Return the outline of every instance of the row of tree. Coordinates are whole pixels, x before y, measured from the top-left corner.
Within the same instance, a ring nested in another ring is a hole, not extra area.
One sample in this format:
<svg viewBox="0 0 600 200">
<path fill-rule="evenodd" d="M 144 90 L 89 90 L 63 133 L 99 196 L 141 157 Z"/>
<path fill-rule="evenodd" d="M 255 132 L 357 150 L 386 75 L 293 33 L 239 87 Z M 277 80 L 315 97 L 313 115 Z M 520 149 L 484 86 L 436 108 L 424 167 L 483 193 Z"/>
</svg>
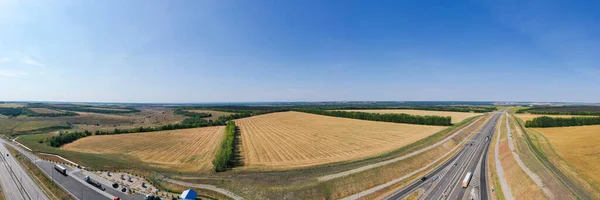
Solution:
<svg viewBox="0 0 600 200">
<path fill-rule="evenodd" d="M 234 121 L 228 121 L 226 127 L 225 136 L 216 152 L 215 157 L 213 161 L 214 169 L 216 172 L 220 172 L 224 171 L 228 168 L 233 167 L 235 163 L 234 164 L 235 143 L 234 143 L 236 135 L 237 128 Z"/>
<path fill-rule="evenodd" d="M 529 113 L 534 114 L 555 115 L 599 115 L 600 117 L 600 107 L 596 106 L 564 106 L 560 107 L 546 106 L 537 106 L 539 107 L 535 107 L 520 109 L 515 113 Z"/>
<path fill-rule="evenodd" d="M 21 115 L 23 112 L 23 108 L 4 108 L 0 107 L 0 114 L 10 117 L 15 117 Z"/>
<path fill-rule="evenodd" d="M 91 133 L 87 131 L 83 132 L 78 132 L 64 133 L 48 138 L 47 141 L 48 144 L 53 147 L 59 147 L 65 144 L 70 143 L 78 139 L 91 135 Z"/>
<path fill-rule="evenodd" d="M 413 124 L 428 125 L 451 126 L 451 117 L 447 116 L 419 116 L 400 113 L 398 114 L 394 113 L 390 114 L 383 114 L 363 112 L 332 111 L 316 109 L 308 108 L 297 108 L 296 111 L 329 116 L 338 117 L 357 119 L 375 121 Z"/>
<path fill-rule="evenodd" d="M 0 114 L 11 117 L 15 117 L 21 115 L 25 115 L 31 117 L 56 117 L 71 116 L 75 116 L 79 114 L 72 112 L 48 113 L 37 113 L 33 111 L 26 108 L 0 108 Z"/>
<path fill-rule="evenodd" d="M 543 116 L 541 117 L 537 117 L 533 119 L 525 122 L 525 127 L 535 128 L 536 127 L 561 127 L 573 126 L 596 125 L 600 125 L 600 117 L 579 117 L 565 118 L 553 117 Z"/>
<path fill-rule="evenodd" d="M 185 110 L 181 108 L 178 108 L 173 111 L 174 114 L 179 115 L 190 117 L 196 117 L 205 118 L 213 116 L 211 115 L 213 114 L 201 112 L 201 113 L 196 112 L 192 112 Z"/>
<path fill-rule="evenodd" d="M 497 110 L 497 108 L 492 106 L 413 106 L 391 107 L 361 107 L 352 106 L 348 107 L 317 107 L 319 108 L 329 110 L 361 110 L 365 109 L 366 110 L 370 109 L 377 110 L 389 109 L 391 110 L 395 109 L 400 110 L 406 109 L 423 110 L 440 111 L 463 112 L 467 112 L 482 113 L 491 112 Z"/>
<path fill-rule="evenodd" d="M 107 114 L 123 114 L 139 112 L 141 111 L 133 107 L 121 107 L 99 106 L 83 105 L 61 104 L 60 106 L 56 106 L 51 104 L 37 103 L 28 104 L 28 107 L 35 108 L 45 108 L 58 110 L 62 110 L 78 112 L 87 112 Z"/>
<path fill-rule="evenodd" d="M 217 119 L 213 121 L 208 121 L 197 116 L 193 117 L 189 117 L 185 119 L 181 122 L 176 124 L 169 124 L 161 126 L 153 127 L 141 127 L 130 129 L 120 129 L 116 128 L 111 131 L 100 131 L 98 130 L 92 133 L 86 130 L 82 132 L 68 132 L 52 137 L 48 139 L 50 145 L 54 147 L 59 147 L 74 141 L 80 138 L 92 135 L 102 135 L 123 134 L 145 132 L 149 132 L 180 129 L 193 128 L 212 126 L 219 126 L 226 125 L 228 121 L 236 119 L 248 117 L 252 116 L 257 114 L 251 112 L 245 112 L 241 113 L 235 113 L 230 115 L 222 116 Z M 74 138 L 74 140 L 66 139 L 58 138 L 60 139 L 52 139 L 55 137 L 61 137 Z M 72 135 L 81 136 L 83 137 L 61 136 L 64 135 Z M 270 112 L 258 112 L 258 114 L 265 114 Z"/>
</svg>

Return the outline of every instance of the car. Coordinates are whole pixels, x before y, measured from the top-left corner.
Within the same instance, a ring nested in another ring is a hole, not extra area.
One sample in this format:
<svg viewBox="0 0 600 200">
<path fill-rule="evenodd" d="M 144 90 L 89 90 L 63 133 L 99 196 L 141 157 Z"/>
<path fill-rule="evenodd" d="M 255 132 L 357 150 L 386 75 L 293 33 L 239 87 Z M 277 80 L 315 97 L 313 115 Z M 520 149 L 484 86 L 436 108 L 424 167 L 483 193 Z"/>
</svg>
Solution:
<svg viewBox="0 0 600 200">
<path fill-rule="evenodd" d="M 421 181 L 423 181 L 427 180 L 427 176 L 426 178 L 425 176 L 421 178 Z"/>
<path fill-rule="evenodd" d="M 120 198 L 118 197 L 116 197 L 112 200 L 120 200 Z"/>
<path fill-rule="evenodd" d="M 457 162 L 456 164 L 455 162 L 453 166 L 457 166 Z"/>
</svg>

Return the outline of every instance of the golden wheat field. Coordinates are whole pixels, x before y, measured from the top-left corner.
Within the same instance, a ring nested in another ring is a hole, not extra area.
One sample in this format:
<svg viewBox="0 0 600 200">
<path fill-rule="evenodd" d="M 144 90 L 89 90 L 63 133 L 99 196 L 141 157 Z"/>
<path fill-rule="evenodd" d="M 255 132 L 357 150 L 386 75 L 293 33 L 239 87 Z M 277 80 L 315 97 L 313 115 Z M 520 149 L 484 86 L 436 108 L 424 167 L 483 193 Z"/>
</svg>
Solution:
<svg viewBox="0 0 600 200">
<path fill-rule="evenodd" d="M 552 147 L 556 150 L 557 154 L 585 177 L 589 179 L 593 182 L 593 185 L 600 185 L 600 165 L 597 164 L 600 163 L 600 137 L 600 125 L 595 125 L 593 126 L 581 126 L 571 127 L 549 128 L 536 128 L 535 130 L 541 133 L 549 140 Z"/>
<path fill-rule="evenodd" d="M 432 126 L 379 122 L 341 118 L 296 112 L 279 112 L 235 120 L 241 131 L 241 138 L 243 145 L 242 150 L 246 166 L 260 168 L 275 168 L 280 169 L 305 167 L 336 162 L 355 160 L 379 155 L 399 148 L 435 133 L 445 128 L 440 126 Z"/>
<path fill-rule="evenodd" d="M 26 108 L 36 113 L 43 114 L 50 114 L 59 113 L 63 113 L 63 112 L 56 110 L 54 110 L 46 108 Z"/>
<path fill-rule="evenodd" d="M 389 114 L 393 113 L 396 114 L 401 113 L 413 115 L 425 116 L 429 115 L 430 116 L 450 116 L 452 120 L 451 119 L 451 123 L 457 123 L 462 121 L 470 117 L 476 116 L 481 114 L 477 113 L 461 112 L 437 111 L 418 110 L 402 109 L 390 109 L 388 110 L 344 110 L 342 111 L 364 112 L 384 114 Z"/>
<path fill-rule="evenodd" d="M 210 127 L 187 129 L 164 131 L 115 135 L 105 135 L 85 137 L 62 147 L 62 149 L 97 154 L 122 154 L 132 156 L 155 167 L 170 169 L 185 172 L 192 172 L 207 171 L 212 168 L 212 162 L 216 148 L 223 138 L 224 132 L 224 126 Z"/>
<path fill-rule="evenodd" d="M 594 117 L 596 116 L 580 115 L 552 115 L 534 114 L 516 114 L 514 115 L 524 121 L 528 121 L 533 119 L 537 117 L 545 116 L 552 117 L 564 118 L 579 117 Z"/>
</svg>

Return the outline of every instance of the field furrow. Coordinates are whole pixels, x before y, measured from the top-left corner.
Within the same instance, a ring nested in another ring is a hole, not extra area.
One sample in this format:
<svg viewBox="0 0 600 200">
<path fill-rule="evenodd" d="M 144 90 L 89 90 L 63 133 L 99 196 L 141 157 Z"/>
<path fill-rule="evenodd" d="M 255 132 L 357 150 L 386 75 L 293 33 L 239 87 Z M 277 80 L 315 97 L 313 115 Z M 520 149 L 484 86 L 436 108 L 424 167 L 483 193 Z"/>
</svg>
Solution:
<svg viewBox="0 0 600 200">
<path fill-rule="evenodd" d="M 250 168 L 276 168 L 280 169 L 299 168 L 337 162 L 349 161 L 367 158 L 389 152 L 428 136 L 445 128 L 446 127 L 378 122 L 332 117 L 296 112 L 282 112 L 262 115 L 236 120 L 236 124 L 240 127 L 243 150 L 245 157 L 246 166 Z"/>
</svg>

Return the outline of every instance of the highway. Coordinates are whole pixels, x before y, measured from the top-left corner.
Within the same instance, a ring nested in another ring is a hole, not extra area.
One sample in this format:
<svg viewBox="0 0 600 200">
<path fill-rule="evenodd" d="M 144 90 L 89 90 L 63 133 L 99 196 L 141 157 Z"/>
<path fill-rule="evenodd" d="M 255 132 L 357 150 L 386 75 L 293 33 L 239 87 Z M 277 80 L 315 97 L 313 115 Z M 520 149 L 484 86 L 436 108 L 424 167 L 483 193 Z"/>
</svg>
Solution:
<svg viewBox="0 0 600 200">
<path fill-rule="evenodd" d="M 14 157 L 2 143 L 0 143 L 0 184 L 6 199 L 11 200 L 19 200 L 23 199 L 34 200 L 44 200 L 49 199 L 42 189 L 38 187 L 38 186 L 22 167 Z"/>
<path fill-rule="evenodd" d="M 408 185 L 394 192 L 384 199 L 401 199 L 412 192 L 418 189 L 424 189 L 425 192 L 418 199 L 489 199 L 488 189 L 486 177 L 487 154 L 496 124 L 503 111 L 494 112 L 490 120 L 484 125 L 480 132 L 476 133 L 471 140 L 447 161 L 438 166 L 425 176 L 425 180 L 420 179 L 414 181 Z M 463 188 L 462 185 L 463 180 L 469 171 L 473 174 L 467 188 Z"/>
<path fill-rule="evenodd" d="M 101 200 L 112 199 L 117 196 L 124 200 L 141 200 L 145 199 L 145 195 L 140 194 L 128 195 L 120 191 L 114 189 L 108 185 L 103 185 L 104 191 L 103 191 L 88 184 L 83 180 L 84 176 L 79 169 L 63 165 L 63 166 L 67 168 L 67 175 L 63 175 L 56 170 L 54 168 L 55 163 L 39 159 L 38 157 L 16 145 L 8 142 L 3 139 L 0 139 L 0 146 L 9 145 L 31 160 L 49 176 L 64 189 L 77 199 L 94 200 Z M 3 183 L 3 192 L 7 193 L 7 191 L 14 191 L 11 189 L 5 189 Z M 10 199 L 29 199 L 27 198 L 7 198 Z M 0 179 L 5 176 L 0 172 Z M 5 150 L 1 150 L 6 157 Z M 35 197 L 30 199 L 36 199 Z M 44 199 L 43 197 L 38 199 Z"/>
</svg>

